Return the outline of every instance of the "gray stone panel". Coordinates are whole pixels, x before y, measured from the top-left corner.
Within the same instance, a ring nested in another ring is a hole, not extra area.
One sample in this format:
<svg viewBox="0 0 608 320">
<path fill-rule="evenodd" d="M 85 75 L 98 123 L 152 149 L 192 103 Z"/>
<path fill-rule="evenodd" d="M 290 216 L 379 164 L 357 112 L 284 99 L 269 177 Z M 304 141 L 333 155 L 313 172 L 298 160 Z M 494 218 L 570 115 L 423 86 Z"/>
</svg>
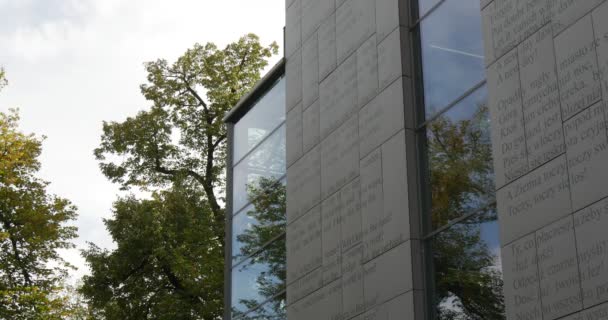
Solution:
<svg viewBox="0 0 608 320">
<path fill-rule="evenodd" d="M 301 0 L 291 0 L 293 3 L 289 6 L 287 6 L 286 16 L 285 39 L 285 57 L 291 57 L 296 50 L 301 47 L 302 42 L 301 33 L 301 6 L 300 4 Z"/>
<path fill-rule="evenodd" d="M 410 50 L 409 46 L 408 31 L 406 27 L 400 27 L 392 32 L 383 40 L 378 44 L 379 85 L 381 90 L 403 75 L 410 75 L 409 64 L 409 54 Z"/>
<path fill-rule="evenodd" d="M 319 83 L 318 72 L 319 68 L 318 47 L 318 43 L 317 34 L 315 33 L 307 39 L 303 45 L 302 52 L 303 94 L 303 107 L 306 108 L 319 98 Z"/>
<path fill-rule="evenodd" d="M 603 304 L 587 310 L 562 318 L 564 320 L 603 320 L 608 319 L 608 304 Z"/>
<path fill-rule="evenodd" d="M 402 78 L 387 88 L 368 104 L 360 110 L 359 115 L 360 151 L 361 157 L 364 157 L 399 131 L 404 128 L 404 88 Z"/>
<path fill-rule="evenodd" d="M 555 70 L 555 58 L 553 45 L 552 28 L 548 25 L 519 45 L 518 50 L 524 114 L 524 121 L 526 132 L 527 153 L 530 167 L 535 168 L 565 152 L 565 147 L 562 123 L 557 75 Z"/>
<path fill-rule="evenodd" d="M 376 31 L 375 18 L 375 1 L 371 0 L 346 0 L 336 11 L 336 42 L 338 63 L 342 62 L 351 54 L 366 40 Z"/>
<path fill-rule="evenodd" d="M 608 232 L 608 198 L 601 201 L 574 214 L 574 222 L 579 266 L 583 293 L 583 303 L 585 308 L 604 302 L 608 301 Z"/>
<path fill-rule="evenodd" d="M 517 50 L 513 50 L 499 60 L 487 70 L 490 118 L 492 125 L 492 141 L 493 155 L 497 187 L 501 187 L 507 183 L 514 180 L 528 171 L 528 165 L 525 136 L 523 112 Z"/>
<path fill-rule="evenodd" d="M 301 49 L 298 49 L 291 57 L 287 58 L 286 67 L 286 110 L 287 112 L 299 103 L 302 99 L 302 91 L 303 87 L 302 76 L 302 60 Z"/>
<path fill-rule="evenodd" d="M 326 138 L 321 144 L 322 197 L 325 198 L 337 191 L 348 182 L 358 176 L 359 172 L 359 150 L 358 127 L 358 117 L 355 115 Z"/>
<path fill-rule="evenodd" d="M 322 228 L 323 268 L 323 279 L 324 283 L 329 283 L 341 276 L 341 260 L 342 256 L 341 243 L 341 208 L 343 204 L 340 191 L 335 193 L 322 202 Z"/>
<path fill-rule="evenodd" d="M 355 54 L 343 63 L 332 73 L 320 83 L 320 116 L 321 138 L 323 139 L 328 136 L 330 132 L 334 130 L 358 111 L 357 104 L 357 78 L 356 71 L 357 67 Z"/>
<path fill-rule="evenodd" d="M 353 246 L 359 244 L 362 240 L 361 210 L 360 199 L 360 179 L 357 178 L 341 189 L 340 194 L 341 205 L 340 208 L 341 215 L 342 231 L 341 245 L 343 252 L 349 249 Z"/>
<path fill-rule="evenodd" d="M 335 13 L 333 13 L 322 23 L 318 30 L 319 52 L 319 79 L 322 80 L 326 78 L 337 66 L 336 47 Z"/>
<path fill-rule="evenodd" d="M 333 283 L 322 288 L 296 303 L 287 307 L 287 316 L 289 320 L 335 320 L 341 318 L 342 310 L 342 285 L 340 280 L 338 280 Z"/>
<path fill-rule="evenodd" d="M 363 285 L 363 266 L 362 262 L 363 254 L 363 246 L 360 244 L 343 253 L 342 262 L 343 260 L 342 269 L 343 301 L 343 319 L 349 319 L 365 311 Z"/>
<path fill-rule="evenodd" d="M 302 115 L 303 121 L 303 148 L 304 152 L 308 152 L 311 148 L 318 144 L 320 140 L 320 132 L 319 99 L 310 106 L 304 110 Z"/>
<path fill-rule="evenodd" d="M 489 33 L 487 43 L 491 44 L 491 48 L 486 47 L 486 54 L 494 54 L 488 59 L 491 61 L 503 55 L 534 33 L 543 26 L 550 21 L 550 1 L 544 0 L 527 1 L 513 0 L 499 0 L 494 2 L 483 10 L 484 20 L 487 24 L 484 27 L 484 32 Z"/>
<path fill-rule="evenodd" d="M 506 244 L 543 226 L 571 213 L 570 191 L 567 166 L 565 156 L 562 155 L 533 171 L 504 188 L 499 190 L 497 194 L 497 200 L 498 212 L 501 230 L 501 243 Z"/>
<path fill-rule="evenodd" d="M 414 306 L 415 302 L 415 295 L 414 291 L 410 291 L 372 309 L 364 314 L 361 320 L 383 320 L 422 319 L 422 315 L 416 315 Z"/>
<path fill-rule="evenodd" d="M 287 304 L 290 305 L 314 292 L 323 286 L 323 272 L 321 268 L 317 268 L 312 272 L 297 280 L 288 286 Z"/>
<path fill-rule="evenodd" d="M 364 265 L 363 270 L 365 307 L 368 308 L 381 304 L 389 300 L 413 289 L 412 274 L 412 263 L 411 259 L 412 255 L 411 242 L 407 241 Z"/>
<path fill-rule="evenodd" d="M 320 202 L 321 170 L 320 151 L 320 147 L 317 146 L 307 153 L 288 169 L 287 178 L 288 181 L 287 186 L 287 220 L 289 224 Z"/>
<path fill-rule="evenodd" d="M 568 166 L 570 177 L 570 181 L 572 192 L 572 200 L 574 209 L 578 210 L 608 195 L 608 138 L 606 130 L 605 106 L 602 102 L 597 104 L 580 113 L 564 124 L 564 128 L 566 139 Z"/>
<path fill-rule="evenodd" d="M 335 9 L 333 1 L 323 0 L 299 0 L 302 1 L 302 36 L 303 40 L 308 39 L 319 26 Z"/>
<path fill-rule="evenodd" d="M 596 51 L 596 42 L 594 37 L 591 16 L 587 16 L 582 19 L 555 38 L 555 45 L 559 82 L 562 113 L 564 120 L 568 119 L 577 113 L 598 101 L 601 99 L 601 89 L 600 84 L 597 78 L 598 71 Z"/>
<path fill-rule="evenodd" d="M 507 319 L 519 319 L 542 320 L 542 314 L 540 294 L 540 279 L 538 273 L 538 265 L 536 252 L 536 243 L 534 234 L 523 237 L 502 249 L 502 259 L 505 303 Z"/>
<path fill-rule="evenodd" d="M 409 238 L 409 222 L 408 201 L 406 180 L 407 176 L 405 156 L 405 132 L 401 131 L 389 140 L 378 150 L 373 152 L 361 161 L 361 178 L 362 218 L 363 240 L 365 245 L 364 258 L 367 261 L 398 245 Z"/>
<path fill-rule="evenodd" d="M 358 106 L 361 107 L 368 103 L 373 97 L 375 97 L 378 91 L 378 50 L 376 42 L 376 36 L 372 35 L 357 51 L 357 70 Z"/>
<path fill-rule="evenodd" d="M 594 11 L 592 17 L 593 17 L 595 37 L 598 41 L 596 50 L 598 58 L 599 77 L 603 93 L 604 102 L 608 102 L 608 18 L 608 2 L 606 2 L 595 10 Z"/>
<path fill-rule="evenodd" d="M 376 34 L 379 41 L 383 40 L 387 36 L 395 29 L 399 26 L 409 26 L 409 16 L 408 3 L 403 1 L 387 0 L 376 0 Z"/>
<path fill-rule="evenodd" d="M 322 245 L 321 238 L 322 234 L 320 206 L 317 206 L 297 220 L 287 226 L 287 283 L 290 284 L 314 270 L 322 266 Z"/>
<path fill-rule="evenodd" d="M 287 115 L 287 120 L 286 124 L 289 129 L 286 132 L 286 155 L 288 167 L 292 164 L 302 156 L 303 149 L 303 135 L 302 131 L 303 127 L 302 120 L 301 104 L 299 104 L 291 110 Z"/>
<path fill-rule="evenodd" d="M 556 319 L 569 314 L 573 312 L 581 310 L 582 306 L 579 274 L 575 244 L 574 229 L 572 216 L 569 216 L 540 230 L 536 234 L 537 252 L 540 278 L 543 319 L 548 320 Z"/>
<path fill-rule="evenodd" d="M 552 0 L 553 4 L 552 9 L 552 23 L 553 29 L 556 34 L 562 31 L 569 26 L 589 12 L 596 6 L 605 0 Z"/>
</svg>

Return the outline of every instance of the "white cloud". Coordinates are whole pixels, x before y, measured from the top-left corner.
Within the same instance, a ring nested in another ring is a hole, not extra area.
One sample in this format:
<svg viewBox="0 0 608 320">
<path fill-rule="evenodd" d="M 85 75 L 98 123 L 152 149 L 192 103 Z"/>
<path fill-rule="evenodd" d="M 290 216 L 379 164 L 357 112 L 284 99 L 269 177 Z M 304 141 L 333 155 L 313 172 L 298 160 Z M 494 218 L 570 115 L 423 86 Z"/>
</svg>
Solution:
<svg viewBox="0 0 608 320">
<path fill-rule="evenodd" d="M 111 247 L 112 243 L 100 219 L 111 215 L 111 206 L 119 190 L 102 176 L 91 152 L 99 144 L 102 120 L 119 120 L 149 106 L 139 93 L 139 84 L 145 81 L 143 62 L 161 58 L 173 60 L 196 42 L 204 43 L 210 41 L 222 46 L 249 32 L 257 33 L 266 44 L 276 40 L 282 47 L 284 16 L 284 0 L 251 1 L 247 0 L 173 0 L 0 0 L 0 11 L 3 15 L 0 25 L 0 64 L 6 69 L 10 84 L 0 95 L 0 110 L 5 111 L 10 107 L 21 107 L 22 128 L 26 131 L 48 136 L 41 159 L 43 166 L 41 175 L 52 183 L 50 191 L 70 199 L 79 207 L 80 218 L 77 223 L 80 229 L 79 248 L 83 248 L 86 241 L 94 242 L 102 247 Z M 67 260 L 81 268 L 84 264 L 77 251 L 73 250 L 63 255 Z M 82 269 L 75 275 L 80 275 L 86 270 Z"/>
</svg>

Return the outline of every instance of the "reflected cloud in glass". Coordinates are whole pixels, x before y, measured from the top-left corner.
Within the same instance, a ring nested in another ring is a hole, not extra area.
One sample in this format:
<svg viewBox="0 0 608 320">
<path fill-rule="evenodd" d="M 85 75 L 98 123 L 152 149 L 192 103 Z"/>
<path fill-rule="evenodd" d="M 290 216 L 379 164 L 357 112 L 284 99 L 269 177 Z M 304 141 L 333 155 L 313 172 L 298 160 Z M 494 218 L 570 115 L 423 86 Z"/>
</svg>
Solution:
<svg viewBox="0 0 608 320">
<path fill-rule="evenodd" d="M 448 105 L 453 101 L 484 79 L 484 63 L 479 0 L 447 0 L 442 4 L 420 23 L 425 101 L 427 118 Z"/>
<path fill-rule="evenodd" d="M 286 150 L 285 141 L 286 137 L 285 128 L 284 124 L 233 168 L 233 213 L 240 211 L 248 202 L 247 186 L 254 184 L 262 177 L 278 179 L 285 175 L 286 169 Z"/>
<path fill-rule="evenodd" d="M 257 101 L 250 111 L 237 122 L 234 127 L 234 142 L 233 165 L 242 159 L 244 155 L 256 146 L 285 120 L 285 81 L 282 77 L 266 94 Z"/>
</svg>

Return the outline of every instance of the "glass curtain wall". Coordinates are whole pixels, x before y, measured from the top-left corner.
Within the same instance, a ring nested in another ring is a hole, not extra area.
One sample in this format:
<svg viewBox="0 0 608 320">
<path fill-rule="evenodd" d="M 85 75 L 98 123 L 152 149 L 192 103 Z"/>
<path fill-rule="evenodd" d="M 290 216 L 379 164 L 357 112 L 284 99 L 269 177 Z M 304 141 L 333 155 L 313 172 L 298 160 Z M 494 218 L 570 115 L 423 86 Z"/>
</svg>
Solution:
<svg viewBox="0 0 608 320">
<path fill-rule="evenodd" d="M 418 0 L 417 20 L 413 27 L 420 44 L 417 61 L 420 88 L 417 100 L 418 106 L 424 106 L 417 132 L 422 147 L 425 205 L 425 244 L 427 260 L 429 314 L 431 319 L 486 320 L 505 319 L 500 249 L 497 219 L 489 118 L 485 82 L 480 0 Z"/>
<path fill-rule="evenodd" d="M 232 320 L 251 319 L 277 320 L 286 318 L 285 309 L 286 258 L 285 245 L 286 216 L 285 179 L 286 170 L 285 127 L 285 82 L 282 77 L 255 103 L 247 113 L 234 124 L 232 138 L 232 194 L 231 244 L 232 251 L 231 268 L 231 310 Z"/>
</svg>

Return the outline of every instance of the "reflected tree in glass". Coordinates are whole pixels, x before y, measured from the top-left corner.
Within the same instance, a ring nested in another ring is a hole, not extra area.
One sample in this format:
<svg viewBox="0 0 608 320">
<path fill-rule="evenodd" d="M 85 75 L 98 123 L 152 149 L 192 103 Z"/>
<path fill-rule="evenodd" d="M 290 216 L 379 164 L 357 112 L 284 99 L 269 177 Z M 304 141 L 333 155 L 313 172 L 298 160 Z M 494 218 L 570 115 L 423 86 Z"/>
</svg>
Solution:
<svg viewBox="0 0 608 320">
<path fill-rule="evenodd" d="M 487 106 L 479 103 L 470 115 L 465 117 L 450 113 L 441 116 L 429 125 L 427 133 L 430 173 L 430 185 L 432 194 L 431 217 L 433 227 L 437 228 L 474 213 L 475 215 L 436 234 L 431 242 L 435 284 L 435 311 L 437 319 L 448 320 L 472 320 L 505 319 L 502 273 L 500 267 L 498 248 L 498 228 L 493 228 L 490 233 L 484 233 L 482 229 L 489 225 L 496 225 L 495 197 L 491 148 Z"/>
<path fill-rule="evenodd" d="M 242 244 L 239 255 L 245 257 L 255 254 L 256 256 L 236 268 L 247 268 L 256 264 L 263 264 L 268 268 L 255 279 L 257 285 L 258 295 L 263 299 L 240 300 L 240 304 L 247 306 L 247 310 L 255 307 L 261 302 L 272 298 L 284 291 L 286 280 L 286 250 L 284 233 L 286 229 L 286 189 L 283 183 L 272 178 L 261 177 L 254 183 L 249 184 L 247 188 L 249 201 L 252 205 L 252 209 L 246 213 L 256 220 L 257 224 L 237 236 L 237 240 Z M 284 299 L 275 299 L 253 312 L 255 318 L 245 317 L 243 319 L 285 319 Z M 236 317 L 240 312 L 235 312 Z"/>
</svg>

